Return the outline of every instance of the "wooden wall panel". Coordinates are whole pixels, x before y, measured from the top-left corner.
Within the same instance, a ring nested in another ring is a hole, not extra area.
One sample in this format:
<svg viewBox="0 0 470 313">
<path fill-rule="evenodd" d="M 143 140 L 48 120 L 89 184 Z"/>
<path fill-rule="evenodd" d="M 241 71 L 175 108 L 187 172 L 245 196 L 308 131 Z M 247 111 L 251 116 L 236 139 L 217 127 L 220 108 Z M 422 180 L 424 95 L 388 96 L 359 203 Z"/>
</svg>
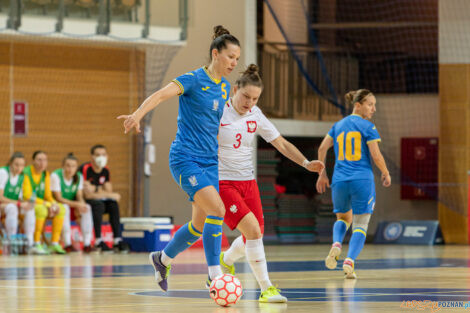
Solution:
<svg viewBox="0 0 470 313">
<path fill-rule="evenodd" d="M 439 219 L 446 243 L 469 243 L 468 208 L 468 196 L 467 173 L 470 168 L 470 137 L 470 64 L 441 64 L 439 68 L 440 120 L 439 174 Z"/>
<path fill-rule="evenodd" d="M 49 158 L 49 171 L 59 167 L 63 158 L 68 152 L 74 152 L 82 163 L 90 160 L 89 148 L 96 143 L 104 144 L 108 149 L 113 188 L 123 196 L 120 202 L 122 216 L 130 216 L 134 204 L 132 184 L 135 172 L 133 162 L 134 136 L 123 135 L 122 122 L 115 119 L 117 115 L 128 113 L 140 103 L 144 79 L 142 69 L 143 63 L 131 64 L 134 57 L 143 53 L 131 48 L 104 47 L 51 43 L 7 42 L 0 42 L 0 56 L 11 47 L 13 58 L 13 76 L 10 81 L 9 60 L 0 57 L 0 134 L 3 143 L 10 135 L 10 126 L 5 123 L 7 115 L 10 121 L 9 89 L 12 89 L 12 99 L 27 101 L 29 106 L 29 130 L 27 138 L 13 138 L 13 150 L 23 151 L 27 157 L 27 164 L 31 162 L 31 153 L 39 149 L 47 151 Z M 0 163 L 4 163 L 10 153 L 9 148 L 7 154 L 0 148 Z"/>
</svg>

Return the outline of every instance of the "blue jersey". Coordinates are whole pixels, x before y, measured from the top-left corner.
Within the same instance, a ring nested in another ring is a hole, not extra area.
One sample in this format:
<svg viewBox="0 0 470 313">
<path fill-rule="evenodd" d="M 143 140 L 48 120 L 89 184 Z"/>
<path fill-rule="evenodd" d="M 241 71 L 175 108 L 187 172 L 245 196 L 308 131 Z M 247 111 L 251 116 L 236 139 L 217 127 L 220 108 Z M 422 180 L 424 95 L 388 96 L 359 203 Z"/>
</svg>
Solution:
<svg viewBox="0 0 470 313">
<path fill-rule="evenodd" d="M 373 175 L 369 148 L 367 144 L 371 142 L 381 140 L 378 132 L 374 124 L 358 115 L 352 114 L 335 123 L 328 134 L 334 140 L 334 149 L 336 157 L 333 178 L 333 183 L 341 181 L 348 181 L 364 179 L 368 179 L 373 180 Z"/>
<path fill-rule="evenodd" d="M 172 144 L 171 150 L 175 152 L 188 154 L 193 156 L 202 157 L 210 157 L 217 156 L 218 150 L 218 142 L 217 138 L 219 127 L 225 104 L 228 99 L 230 89 L 230 85 L 226 79 L 217 80 L 211 77 L 206 68 L 203 67 L 182 75 L 173 80 L 181 89 L 181 94 L 179 98 L 179 114 L 177 120 L 177 132 L 176 137 Z"/>
</svg>

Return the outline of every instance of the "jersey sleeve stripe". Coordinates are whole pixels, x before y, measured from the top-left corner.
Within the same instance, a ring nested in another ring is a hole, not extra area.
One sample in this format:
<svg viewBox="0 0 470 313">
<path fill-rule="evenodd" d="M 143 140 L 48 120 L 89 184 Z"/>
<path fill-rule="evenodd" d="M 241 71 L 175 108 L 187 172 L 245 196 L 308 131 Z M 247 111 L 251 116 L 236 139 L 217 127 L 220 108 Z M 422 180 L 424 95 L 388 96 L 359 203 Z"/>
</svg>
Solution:
<svg viewBox="0 0 470 313">
<path fill-rule="evenodd" d="M 375 139 L 367 141 L 367 145 L 368 144 L 372 142 L 381 142 L 381 139 Z"/>
<path fill-rule="evenodd" d="M 332 138 L 333 140 L 333 137 L 332 137 L 328 134 L 326 134 L 326 136 Z"/>
<path fill-rule="evenodd" d="M 171 81 L 175 83 L 176 83 L 180 89 L 181 90 L 181 94 L 180 94 L 181 96 L 184 92 L 184 88 L 183 86 L 178 80 L 174 79 L 174 80 Z"/>
</svg>

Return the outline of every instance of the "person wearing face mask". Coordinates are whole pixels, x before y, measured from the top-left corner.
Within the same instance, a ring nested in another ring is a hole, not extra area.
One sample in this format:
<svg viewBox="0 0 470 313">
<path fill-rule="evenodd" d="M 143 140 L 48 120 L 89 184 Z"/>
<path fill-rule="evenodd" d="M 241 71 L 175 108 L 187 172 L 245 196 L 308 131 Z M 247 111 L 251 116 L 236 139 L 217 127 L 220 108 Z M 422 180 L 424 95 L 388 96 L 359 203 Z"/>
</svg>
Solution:
<svg viewBox="0 0 470 313">
<path fill-rule="evenodd" d="M 51 253 L 62 254 L 66 253 L 59 243 L 61 233 L 65 214 L 65 208 L 53 198 L 50 186 L 50 174 L 47 170 L 48 160 L 47 155 L 44 151 L 38 150 L 33 153 L 33 164 L 24 168 L 24 173 L 25 177 L 23 185 L 23 199 L 34 204 L 34 208 L 36 217 L 36 221 L 34 237 L 35 244 L 33 249 L 33 253 L 38 254 L 47 254 Z M 41 244 L 41 237 L 43 230 L 44 224 L 47 218 L 52 219 L 52 231 L 51 246 L 47 247 Z"/>
<path fill-rule="evenodd" d="M 103 214 L 109 214 L 109 220 L 113 232 L 114 242 L 113 248 L 117 251 L 123 253 L 129 252 L 129 245 L 123 241 L 121 236 L 120 215 L 118 203 L 120 199 L 120 194 L 113 192 L 110 176 L 110 172 L 107 166 L 108 157 L 106 147 L 100 144 L 96 144 L 90 150 L 92 158 L 91 162 L 85 163 L 79 168 L 83 176 L 84 184 L 83 190 L 86 203 L 90 205 L 92 209 L 93 222 L 95 234 L 95 248 L 102 252 L 110 252 L 114 251 L 101 239 L 101 232 L 102 218 Z"/>
<path fill-rule="evenodd" d="M 331 188 L 334 211 L 338 219 L 333 226 L 333 243 L 325 260 L 325 264 L 328 269 L 336 269 L 338 258 L 341 254 L 343 238 L 352 223 L 352 235 L 349 241 L 349 247 L 347 256 L 343 263 L 344 278 L 349 279 L 356 279 L 355 266 L 355 261 L 364 246 L 370 217 L 374 210 L 376 199 L 374 179 L 371 162 L 372 160 L 382 173 L 381 179 L 384 187 L 389 187 L 391 183 L 391 178 L 384 159 L 378 145 L 381 139 L 375 125 L 369 121 L 372 117 L 376 110 L 376 99 L 373 93 L 366 89 L 361 89 L 348 92 L 345 96 L 346 103 L 354 108 L 353 113 L 334 124 L 323 140 L 318 150 L 318 158 L 324 161 L 328 151 L 333 145 L 336 158 Z M 322 194 L 329 186 L 329 179 L 325 170 L 319 177 L 316 184 L 317 191 Z"/>
<path fill-rule="evenodd" d="M 280 303 L 287 302 L 286 298 L 280 294 L 280 290 L 273 286 L 269 278 L 262 237 L 264 226 L 263 211 L 258 186 L 255 179 L 252 161 L 254 149 L 253 144 L 257 133 L 266 141 L 272 144 L 278 151 L 291 160 L 311 172 L 321 172 L 325 166 L 319 161 L 310 161 L 293 145 L 284 138 L 256 105 L 263 88 L 263 84 L 255 64 L 250 64 L 246 70 L 235 83 L 233 96 L 224 107 L 224 112 L 221 120 L 219 134 L 219 172 L 220 180 L 219 184 L 220 194 L 226 209 L 224 221 L 232 230 L 237 229 L 243 234 L 236 238 L 229 249 L 220 255 L 220 262 L 224 271 L 234 275 L 235 271 L 234 262 L 245 255 L 251 269 L 261 288 L 260 302 L 276 302 Z"/>
<path fill-rule="evenodd" d="M 240 44 L 237 38 L 221 25 L 215 27 L 209 51 L 210 64 L 188 72 L 178 77 L 161 89 L 149 96 L 133 114 L 119 116 L 118 119 L 124 119 L 124 133 L 128 132 L 134 128 L 140 132 L 140 120 L 150 111 L 156 107 L 162 102 L 175 96 L 179 96 L 179 108 L 176 137 L 171 146 L 169 156 L 170 170 L 175 181 L 187 194 L 192 205 L 192 220 L 180 228 L 166 247 L 161 251 L 152 252 L 149 256 L 150 262 L 154 268 L 156 281 L 162 290 L 167 291 L 168 287 L 167 280 L 173 259 L 202 237 L 210 280 L 222 274 L 219 258 L 222 240 L 222 226 L 225 209 L 218 193 L 219 184 L 218 173 L 218 160 L 217 155 L 218 145 L 217 136 L 219 128 L 220 119 L 230 91 L 230 85 L 225 76 L 229 75 L 237 64 L 240 54 Z"/>
<path fill-rule="evenodd" d="M 34 241 L 33 237 L 35 228 L 35 213 L 32 205 L 27 201 L 22 200 L 22 188 L 24 180 L 23 170 L 25 166 L 25 158 L 22 152 L 14 152 L 8 163 L 8 165 L 0 168 L 0 213 L 5 214 L 5 225 L 7 236 L 10 237 L 17 234 L 19 216 L 22 217 L 24 232 L 27 238 L 28 250 L 29 251 L 33 252 L 32 248 Z"/>
<path fill-rule="evenodd" d="M 62 236 L 64 245 L 65 252 L 73 252 L 78 251 L 72 246 L 71 225 L 71 219 L 79 218 L 81 231 L 83 236 L 84 252 L 89 253 L 95 251 L 91 244 L 93 225 L 91 210 L 90 205 L 86 203 L 83 197 L 83 178 L 81 173 L 77 171 L 78 167 L 78 160 L 73 153 L 69 153 L 63 160 L 62 167 L 52 172 L 51 177 L 51 189 L 54 197 L 58 202 L 62 203 L 65 209 L 65 215 L 62 232 Z"/>
</svg>

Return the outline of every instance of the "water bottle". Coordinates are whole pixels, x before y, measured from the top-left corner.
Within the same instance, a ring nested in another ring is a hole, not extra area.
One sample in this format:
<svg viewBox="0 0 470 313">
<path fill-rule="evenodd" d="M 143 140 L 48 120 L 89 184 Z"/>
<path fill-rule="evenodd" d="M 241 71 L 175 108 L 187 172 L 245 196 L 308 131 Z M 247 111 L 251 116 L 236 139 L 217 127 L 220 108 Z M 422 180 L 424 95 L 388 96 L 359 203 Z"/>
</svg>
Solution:
<svg viewBox="0 0 470 313">
<path fill-rule="evenodd" d="M 13 255 L 18 255 L 18 240 L 17 235 L 14 235 L 10 236 L 10 255 L 15 256 Z"/>
<path fill-rule="evenodd" d="M 10 255 L 10 243 L 7 236 L 4 236 L 2 239 L 2 254 L 5 255 Z"/>
</svg>

